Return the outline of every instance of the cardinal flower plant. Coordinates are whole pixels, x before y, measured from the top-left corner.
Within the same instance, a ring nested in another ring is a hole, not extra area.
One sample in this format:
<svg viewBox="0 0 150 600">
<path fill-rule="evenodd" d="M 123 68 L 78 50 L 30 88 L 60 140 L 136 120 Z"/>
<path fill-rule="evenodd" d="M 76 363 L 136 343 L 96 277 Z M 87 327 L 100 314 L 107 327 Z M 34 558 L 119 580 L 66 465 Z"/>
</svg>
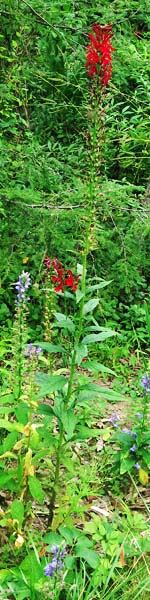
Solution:
<svg viewBox="0 0 150 600">
<path fill-rule="evenodd" d="M 93 24 L 93 33 L 89 33 L 90 42 L 86 52 L 86 68 L 92 80 L 92 86 L 89 92 L 95 130 L 93 135 L 89 127 L 89 134 L 93 140 L 88 149 L 88 184 L 87 205 L 84 217 L 84 240 L 80 256 L 82 257 L 75 273 L 70 266 L 63 265 L 59 258 L 45 256 L 43 262 L 43 295 L 45 292 L 44 338 L 33 345 L 28 328 L 24 337 L 25 323 L 25 314 L 27 319 L 28 288 L 32 285 L 29 273 L 22 272 L 16 285 L 17 295 L 16 308 L 17 306 L 16 335 L 18 330 L 18 357 L 16 369 L 17 391 L 13 422 L 4 421 L 3 425 L 9 433 L 2 448 L 2 455 L 5 462 L 4 484 L 20 497 L 17 506 L 15 498 L 9 510 L 12 519 L 17 519 L 17 536 L 22 536 L 22 527 L 27 514 L 30 496 L 40 503 L 44 502 L 44 490 L 39 479 L 40 461 L 50 468 L 48 489 L 50 489 L 49 506 L 47 520 L 50 528 L 54 517 L 56 495 L 59 490 L 62 459 L 69 447 L 70 453 L 75 442 L 93 436 L 93 431 L 90 426 L 85 425 L 82 407 L 96 398 L 99 404 L 99 411 L 103 408 L 104 397 L 113 397 L 113 391 L 108 390 L 93 382 L 91 375 L 95 368 L 89 360 L 92 344 L 103 342 L 107 338 L 116 334 L 111 330 L 100 326 L 93 313 L 98 307 L 100 290 L 111 282 L 103 280 L 97 276 L 87 281 L 88 255 L 95 247 L 95 230 L 97 203 L 97 164 L 94 159 L 97 148 L 101 151 L 100 123 L 102 106 L 97 103 L 100 91 L 104 91 L 111 78 L 112 70 L 112 62 L 111 53 L 113 49 L 111 44 L 112 30 L 110 25 L 103 27 L 98 24 Z M 64 349 L 67 356 L 65 367 L 63 360 Z M 15 459 L 15 470 L 9 463 Z M 98 363 L 98 371 L 103 370 L 103 365 Z M 20 517 L 19 522 L 17 516 L 19 511 Z M 39 364 L 44 367 L 40 371 Z M 114 392 L 115 400 L 118 395 Z"/>
</svg>

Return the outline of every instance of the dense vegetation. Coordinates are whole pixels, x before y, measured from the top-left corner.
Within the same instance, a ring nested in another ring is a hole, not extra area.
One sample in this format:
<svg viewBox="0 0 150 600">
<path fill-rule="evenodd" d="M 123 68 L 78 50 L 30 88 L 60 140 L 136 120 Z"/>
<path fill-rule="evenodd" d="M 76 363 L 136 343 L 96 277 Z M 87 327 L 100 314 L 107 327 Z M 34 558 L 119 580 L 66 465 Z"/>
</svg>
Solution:
<svg viewBox="0 0 150 600">
<path fill-rule="evenodd" d="M 148 347 L 150 336 L 149 298 L 150 286 L 150 179 L 149 135 L 150 107 L 150 9 L 148 0 L 116 0 L 97 3 L 93 0 L 2 0 L 1 8 L 0 61 L 1 65 L 0 134 L 1 161 L 0 182 L 1 245 L 0 256 L 0 313 L 2 340 L 0 347 L 2 391 L 0 413 L 0 439 L 2 503 L 0 526 L 2 530 L 2 556 L 0 576 L 1 599 L 36 600 L 40 598 L 99 600 L 133 600 L 133 585 L 136 599 L 146 600 L 150 588 L 148 543 L 146 538 L 148 507 L 146 499 L 150 458 L 148 397 L 150 386 Z M 93 23 L 101 24 L 102 32 L 111 23 L 113 33 L 112 72 L 108 85 L 96 86 L 86 69 L 86 54 Z M 122 398 L 125 409 L 110 408 L 109 402 L 121 403 Z M 43 574 L 49 552 L 53 555 L 48 571 Z M 136 503 L 145 510 L 144 514 L 133 511 Z M 143 397 L 136 369 L 142 374 Z M 29 287 L 30 302 L 25 296 Z M 127 390 L 130 399 L 123 396 Z M 59 566 L 63 573 L 60 581 Z"/>
</svg>

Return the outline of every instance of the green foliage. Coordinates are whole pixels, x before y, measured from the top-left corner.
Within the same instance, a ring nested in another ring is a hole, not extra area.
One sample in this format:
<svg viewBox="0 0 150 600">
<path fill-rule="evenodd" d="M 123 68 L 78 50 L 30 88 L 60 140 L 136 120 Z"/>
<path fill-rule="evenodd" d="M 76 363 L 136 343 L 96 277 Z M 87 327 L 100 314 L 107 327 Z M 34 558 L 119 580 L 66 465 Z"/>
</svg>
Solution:
<svg viewBox="0 0 150 600">
<path fill-rule="evenodd" d="M 49 600 L 50 596 L 57 600 L 133 600 L 133 596 L 145 600 L 149 595 L 149 525 L 142 513 L 135 513 L 123 502 L 116 511 L 109 498 L 116 493 L 123 497 L 125 486 L 130 506 L 138 496 L 138 487 L 143 490 L 147 484 L 150 461 L 148 422 L 148 392 L 141 397 L 141 387 L 132 390 L 131 398 L 130 433 L 111 415 L 110 423 L 105 412 L 106 402 L 121 403 L 124 389 L 129 389 L 130 379 L 121 387 L 121 371 L 126 374 L 126 362 L 131 348 L 135 347 L 137 358 L 143 352 L 144 369 L 150 374 L 145 357 L 150 337 L 149 296 L 149 99 L 150 93 L 149 0 L 119 0 L 104 0 L 103 5 L 96 5 L 94 0 L 78 2 L 74 0 L 29 0 L 4 0 L 0 9 L 1 23 L 0 45 L 1 89 L 0 111 L 1 117 L 0 152 L 1 156 L 0 185 L 1 246 L 0 257 L 0 319 L 7 338 L 0 345 L 2 391 L 0 401 L 0 482 L 2 502 L 0 521 L 2 536 L 2 556 L 0 576 L 0 594 L 3 600 Z M 114 46 L 112 79 L 106 89 L 94 96 L 94 86 L 87 76 L 85 65 L 85 51 L 93 22 L 112 25 Z M 43 262 L 46 255 L 61 261 L 66 273 L 77 265 L 77 290 L 63 282 L 57 295 L 55 288 L 58 271 L 46 271 Z M 32 282 L 30 302 L 26 312 L 23 304 L 15 306 L 15 284 L 22 269 L 29 270 Z M 61 546 L 65 541 L 66 549 L 62 574 L 58 570 L 55 577 L 44 577 L 44 567 L 52 558 L 52 545 Z M 108 382 L 115 375 L 113 366 L 120 376 L 114 386 Z M 132 415 L 140 404 L 142 420 Z M 102 495 L 109 507 L 101 508 Z M 130 362 L 135 367 L 136 358 L 132 352 Z M 16 312 L 11 344 L 9 337 Z M 107 377 L 107 387 L 98 379 Z M 87 266 L 90 279 L 86 288 Z M 103 359 L 108 359 L 108 366 L 103 365 Z M 150 514 L 144 499 L 145 512 Z M 28 339 L 35 343 L 28 347 Z"/>
<path fill-rule="evenodd" d="M 113 44 L 116 50 L 113 54 L 113 77 L 104 99 L 105 121 L 105 135 L 102 144 L 102 172 L 98 179 L 96 220 L 98 249 L 90 254 L 89 259 L 92 277 L 97 265 L 105 279 L 111 276 L 115 285 L 102 293 L 101 309 L 107 320 L 119 321 L 123 327 L 124 306 L 127 312 L 125 327 L 128 331 L 132 327 L 131 343 L 136 344 L 129 307 L 149 298 L 149 186 L 149 160 L 148 147 L 149 125 L 149 34 L 148 1 L 143 0 L 139 7 L 138 2 L 111 3 L 106 0 L 101 7 L 96 7 L 93 1 L 80 4 L 69 0 L 63 3 L 53 0 L 52 4 L 32 1 L 29 5 L 5 0 L 1 13 L 1 111 L 2 119 L 1 150 L 2 248 L 1 264 L 2 294 L 1 315 L 2 323 L 10 326 L 12 317 L 13 285 L 21 269 L 21 263 L 28 264 L 33 278 L 37 277 L 36 286 L 32 293 L 31 327 L 41 334 L 37 304 L 43 251 L 59 258 L 73 264 L 82 247 L 83 227 L 83 211 L 88 193 L 86 178 L 88 163 L 86 138 L 90 120 L 90 113 L 87 76 L 84 69 L 86 36 L 93 22 L 112 23 L 114 34 Z M 137 317 L 134 324 L 143 346 L 145 324 L 140 332 Z M 67 206 L 79 207 L 68 211 Z"/>
</svg>

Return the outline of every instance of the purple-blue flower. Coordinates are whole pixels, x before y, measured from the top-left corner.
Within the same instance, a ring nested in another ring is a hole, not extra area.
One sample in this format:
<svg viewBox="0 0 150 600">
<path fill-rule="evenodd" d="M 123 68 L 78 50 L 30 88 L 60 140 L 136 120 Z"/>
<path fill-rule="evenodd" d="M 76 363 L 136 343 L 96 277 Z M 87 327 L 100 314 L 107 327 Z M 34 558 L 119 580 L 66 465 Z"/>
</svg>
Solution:
<svg viewBox="0 0 150 600">
<path fill-rule="evenodd" d="M 52 577 L 57 567 L 57 559 L 54 558 L 51 563 L 50 563 L 47 565 L 46 566 L 44 569 L 44 574 L 45 576 L 49 576 Z"/>
<path fill-rule="evenodd" d="M 136 415 L 139 419 L 142 419 L 143 418 L 143 414 L 141 412 L 137 412 Z"/>
<path fill-rule="evenodd" d="M 150 375 L 144 375 L 142 378 L 141 383 L 142 387 L 144 387 L 146 392 L 149 393 L 150 391 Z"/>
<path fill-rule="evenodd" d="M 53 545 L 51 549 L 51 551 L 54 556 L 52 560 L 44 569 L 44 575 L 46 576 L 53 577 L 54 574 L 60 571 L 64 568 L 64 564 L 62 560 L 62 558 L 66 555 L 66 551 L 64 547 L 61 551 L 61 547 L 56 545 Z"/>
<path fill-rule="evenodd" d="M 137 463 L 139 462 L 135 463 L 134 467 L 138 470 L 142 468 L 141 467 L 139 463 Z"/>
<path fill-rule="evenodd" d="M 136 432 L 132 432 L 132 437 L 135 438 L 137 437 L 137 433 Z"/>
<path fill-rule="evenodd" d="M 30 277 L 28 272 L 23 271 L 21 275 L 20 274 L 19 279 L 15 286 L 18 293 L 17 296 L 17 304 L 21 304 L 22 302 L 26 302 L 30 299 L 26 296 L 26 293 L 29 287 L 31 282 Z"/>
<path fill-rule="evenodd" d="M 118 422 L 116 421 L 120 420 L 120 418 L 118 414 L 118 413 L 115 412 L 113 416 L 112 417 L 108 419 L 108 422 L 112 424 L 114 428 L 118 428 Z"/>
<path fill-rule="evenodd" d="M 131 433 L 131 430 L 127 428 L 123 428 L 122 431 L 124 433 L 128 435 L 132 434 Z"/>
<path fill-rule="evenodd" d="M 137 451 L 136 450 L 136 445 L 134 444 L 131 448 L 130 446 L 130 451 L 133 452 Z"/>
<path fill-rule="evenodd" d="M 32 358 L 34 356 L 38 356 L 41 351 L 42 351 L 41 347 L 34 347 L 32 343 L 29 343 L 26 347 L 24 353 L 24 355 L 30 358 Z"/>
</svg>

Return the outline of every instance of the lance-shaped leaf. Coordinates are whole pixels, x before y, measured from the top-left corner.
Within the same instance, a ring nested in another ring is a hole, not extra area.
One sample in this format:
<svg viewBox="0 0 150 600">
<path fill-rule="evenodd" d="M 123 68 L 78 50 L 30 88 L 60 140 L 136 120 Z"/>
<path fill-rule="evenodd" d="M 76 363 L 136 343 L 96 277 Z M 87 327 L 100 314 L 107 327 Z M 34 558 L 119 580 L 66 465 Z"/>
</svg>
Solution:
<svg viewBox="0 0 150 600">
<path fill-rule="evenodd" d="M 84 316 L 90 312 L 92 312 L 96 307 L 99 303 L 99 299 L 97 298 L 93 298 L 91 299 L 84 304 L 83 312 Z"/>
<path fill-rule="evenodd" d="M 65 315 L 61 313 L 55 312 L 54 314 L 56 318 L 56 323 L 54 323 L 53 327 L 57 327 L 55 326 L 62 328 L 67 329 L 71 332 L 74 332 L 75 327 L 73 322 L 70 317 L 65 317 Z"/>
<path fill-rule="evenodd" d="M 50 376 L 46 373 L 38 372 L 36 375 L 36 381 L 40 388 L 40 390 L 38 393 L 38 398 L 42 398 L 42 397 L 54 392 L 55 392 L 61 389 L 65 386 L 66 382 L 65 376 L 61 375 L 56 375 Z"/>
<path fill-rule="evenodd" d="M 82 343 L 87 344 L 92 343 L 101 342 L 113 336 L 117 335 L 117 332 L 114 331 L 110 329 L 110 330 L 107 329 L 106 331 L 104 328 L 104 330 L 97 334 L 89 334 L 85 336 L 82 340 Z"/>
</svg>

